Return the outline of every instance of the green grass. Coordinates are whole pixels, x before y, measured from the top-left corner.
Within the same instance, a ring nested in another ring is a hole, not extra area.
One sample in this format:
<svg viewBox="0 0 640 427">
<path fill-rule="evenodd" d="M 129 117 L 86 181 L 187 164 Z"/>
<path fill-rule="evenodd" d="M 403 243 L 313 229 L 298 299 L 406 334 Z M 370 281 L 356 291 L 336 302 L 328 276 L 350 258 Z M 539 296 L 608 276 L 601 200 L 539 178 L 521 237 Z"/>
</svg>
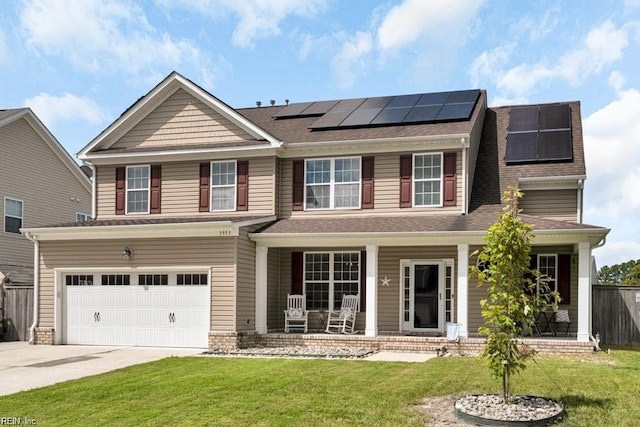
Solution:
<svg viewBox="0 0 640 427">
<path fill-rule="evenodd" d="M 172 358 L 4 397 L 0 397 L 0 417 L 21 417 L 36 420 L 38 426 L 65 425 L 134 425 L 305 426 L 366 425 L 389 426 L 423 426 L 429 416 L 417 407 L 424 397 L 453 394 L 499 393 L 498 381 L 491 378 L 490 372 L 478 359 L 471 357 L 455 357 L 434 359 L 424 363 L 399 363 L 344 360 L 256 359 L 195 357 L 191 358 Z M 611 355 L 600 353 L 577 356 L 538 357 L 523 373 L 513 379 L 514 393 L 540 395 L 559 399 L 564 403 L 569 416 L 564 426 L 615 425 L 636 425 L 640 419 L 640 351 L 632 349 L 615 349 Z"/>
</svg>

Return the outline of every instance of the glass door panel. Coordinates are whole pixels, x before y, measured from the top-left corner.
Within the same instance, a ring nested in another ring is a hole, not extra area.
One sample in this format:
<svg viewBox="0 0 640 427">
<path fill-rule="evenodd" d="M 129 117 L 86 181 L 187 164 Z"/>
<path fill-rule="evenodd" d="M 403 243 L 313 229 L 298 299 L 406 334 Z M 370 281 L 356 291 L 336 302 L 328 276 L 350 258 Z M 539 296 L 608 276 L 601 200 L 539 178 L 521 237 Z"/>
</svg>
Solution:
<svg viewBox="0 0 640 427">
<path fill-rule="evenodd" d="M 436 329 L 440 327 L 439 316 L 439 265 L 435 264 L 427 265 L 414 265 L 414 323 L 413 327 L 419 329 Z"/>
</svg>

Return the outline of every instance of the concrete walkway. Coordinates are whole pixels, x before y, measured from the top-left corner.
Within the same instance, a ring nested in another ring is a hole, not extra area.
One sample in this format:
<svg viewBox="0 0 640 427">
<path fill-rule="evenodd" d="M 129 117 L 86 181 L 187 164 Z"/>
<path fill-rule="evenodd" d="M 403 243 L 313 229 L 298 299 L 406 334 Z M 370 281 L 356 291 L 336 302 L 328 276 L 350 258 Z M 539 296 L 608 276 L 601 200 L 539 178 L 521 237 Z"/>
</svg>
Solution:
<svg viewBox="0 0 640 427">
<path fill-rule="evenodd" d="M 0 346 L 0 395 L 5 395 L 79 378 L 102 373 L 141 363 L 145 363 L 173 356 L 199 355 L 204 349 L 132 347 L 88 346 L 66 345 L 51 346 L 45 345 L 30 345 L 25 342 L 2 342 Z"/>
</svg>

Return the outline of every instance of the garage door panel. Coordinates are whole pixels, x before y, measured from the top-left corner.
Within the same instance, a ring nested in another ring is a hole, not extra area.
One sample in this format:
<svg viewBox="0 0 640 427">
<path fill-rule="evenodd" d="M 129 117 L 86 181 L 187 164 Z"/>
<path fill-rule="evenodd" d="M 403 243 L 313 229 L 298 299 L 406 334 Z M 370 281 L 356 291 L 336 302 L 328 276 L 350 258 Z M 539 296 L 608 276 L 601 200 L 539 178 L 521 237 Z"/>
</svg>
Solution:
<svg viewBox="0 0 640 427">
<path fill-rule="evenodd" d="M 210 321 L 210 310 L 209 303 L 210 295 L 209 286 L 200 285 L 196 286 L 141 286 L 132 284 L 128 286 L 66 286 L 66 327 L 65 342 L 71 344 L 160 346 L 169 347 L 207 347 Z"/>
</svg>

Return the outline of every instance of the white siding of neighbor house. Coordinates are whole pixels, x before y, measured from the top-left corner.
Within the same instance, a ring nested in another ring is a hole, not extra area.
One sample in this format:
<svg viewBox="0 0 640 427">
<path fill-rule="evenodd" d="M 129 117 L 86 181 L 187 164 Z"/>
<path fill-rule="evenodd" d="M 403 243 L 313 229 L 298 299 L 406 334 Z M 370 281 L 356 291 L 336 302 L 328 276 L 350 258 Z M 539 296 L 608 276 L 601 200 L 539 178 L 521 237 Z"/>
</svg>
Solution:
<svg viewBox="0 0 640 427">
<path fill-rule="evenodd" d="M 160 270 L 169 267 L 192 266 L 209 266 L 211 270 L 211 329 L 215 331 L 233 332 L 236 327 L 236 237 L 223 237 L 219 238 L 129 239 L 91 241 L 66 241 L 58 242 L 44 241 L 40 243 L 40 277 L 39 327 L 54 327 L 54 268 L 114 268 L 147 267 L 156 266 Z M 130 260 L 123 260 L 122 252 L 125 245 L 133 249 L 134 257 Z"/>
<path fill-rule="evenodd" d="M 82 185 L 68 167 L 52 150 L 24 117 L 0 128 L 0 153 L 2 153 L 2 178 L 0 178 L 0 263 L 33 266 L 33 243 L 20 234 L 4 232 L 4 197 L 23 201 L 23 229 L 59 223 L 75 222 L 76 212 L 80 212 L 91 215 L 91 198 L 90 189 Z"/>
<path fill-rule="evenodd" d="M 312 210 L 306 211 L 292 211 L 293 171 L 293 159 L 281 159 L 281 182 L 280 213 L 282 217 L 313 215 L 369 215 L 373 213 L 394 214 L 440 214 L 444 212 L 460 212 L 463 198 L 462 177 L 462 154 L 459 150 L 456 154 L 456 171 L 457 175 L 456 192 L 456 206 L 432 208 L 400 208 L 400 155 L 408 153 L 378 154 L 374 155 L 374 209 Z"/>
<path fill-rule="evenodd" d="M 578 208 L 578 189 L 564 189 L 562 190 L 523 190 L 524 195 L 519 204 L 519 206 L 525 214 L 539 216 L 551 219 L 577 222 Z"/>
<path fill-rule="evenodd" d="M 159 148 L 178 145 L 186 147 L 191 145 L 214 144 L 230 144 L 255 139 L 239 127 L 182 89 L 179 89 L 142 120 L 110 148 L 117 149 L 146 148 Z"/>
<path fill-rule="evenodd" d="M 199 212 L 199 168 L 200 162 L 178 162 L 161 164 L 161 213 L 145 215 L 152 218 L 163 217 L 196 216 L 204 215 L 213 216 L 220 216 L 221 212 Z M 275 215 L 275 170 L 276 166 L 275 157 L 260 157 L 248 159 L 248 200 L 249 206 L 248 211 L 223 212 L 224 216 L 245 215 Z M 96 176 L 97 180 L 98 209 L 97 215 L 98 219 L 122 218 L 126 216 L 115 214 L 115 166 L 97 166 Z"/>
</svg>

